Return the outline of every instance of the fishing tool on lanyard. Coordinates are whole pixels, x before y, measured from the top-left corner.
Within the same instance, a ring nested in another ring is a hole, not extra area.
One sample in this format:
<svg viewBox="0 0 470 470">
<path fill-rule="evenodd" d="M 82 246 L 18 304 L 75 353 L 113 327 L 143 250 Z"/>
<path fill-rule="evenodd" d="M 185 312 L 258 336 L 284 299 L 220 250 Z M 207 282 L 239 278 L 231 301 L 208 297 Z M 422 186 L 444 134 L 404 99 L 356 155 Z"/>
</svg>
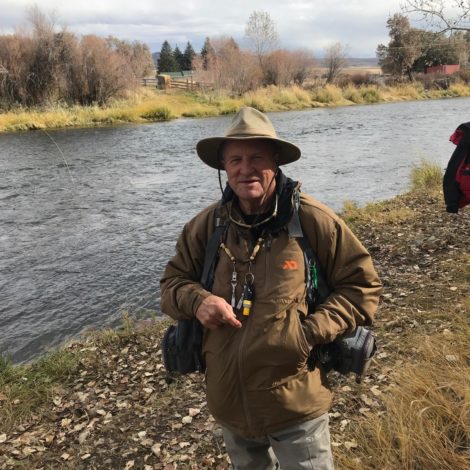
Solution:
<svg viewBox="0 0 470 470">
<path fill-rule="evenodd" d="M 249 316 L 254 300 L 254 274 L 252 271 L 252 266 L 257 255 L 263 243 L 263 238 L 259 237 L 249 258 L 244 261 L 237 260 L 233 255 L 229 249 L 223 242 L 220 244 L 220 248 L 226 253 L 232 263 L 233 267 L 231 282 L 232 293 L 231 298 L 231 307 L 239 310 L 242 309 L 243 316 Z M 238 284 L 238 273 L 236 269 L 238 263 L 244 264 L 248 263 L 248 271 L 245 276 L 245 280 L 241 296 L 237 304 L 236 301 L 236 288 Z"/>
</svg>

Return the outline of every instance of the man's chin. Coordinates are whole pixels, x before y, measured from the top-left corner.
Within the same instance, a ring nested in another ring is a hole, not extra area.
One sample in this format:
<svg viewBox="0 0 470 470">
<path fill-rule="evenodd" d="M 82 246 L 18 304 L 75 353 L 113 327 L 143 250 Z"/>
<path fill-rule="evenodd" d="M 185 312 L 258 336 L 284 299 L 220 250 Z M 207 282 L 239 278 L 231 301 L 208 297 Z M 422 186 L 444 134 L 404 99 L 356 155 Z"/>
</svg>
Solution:
<svg viewBox="0 0 470 470">
<path fill-rule="evenodd" d="M 240 191 L 237 195 L 241 200 L 245 200 L 248 202 L 254 202 L 257 200 L 261 200 L 263 196 L 263 193 L 259 191 Z"/>
</svg>

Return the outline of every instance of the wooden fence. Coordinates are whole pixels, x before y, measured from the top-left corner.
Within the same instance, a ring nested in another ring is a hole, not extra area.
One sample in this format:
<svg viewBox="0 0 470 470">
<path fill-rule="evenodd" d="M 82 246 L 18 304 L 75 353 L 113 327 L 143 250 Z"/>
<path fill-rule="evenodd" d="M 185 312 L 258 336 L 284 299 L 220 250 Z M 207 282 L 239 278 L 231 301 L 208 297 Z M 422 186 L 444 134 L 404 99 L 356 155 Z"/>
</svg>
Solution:
<svg viewBox="0 0 470 470">
<path fill-rule="evenodd" d="M 186 91 L 191 90 L 198 90 L 200 89 L 209 90 L 213 89 L 213 85 L 209 83 L 198 82 L 194 80 L 192 76 L 186 77 L 176 78 L 172 78 L 169 76 L 164 76 L 164 78 L 141 78 L 141 85 L 145 86 L 149 86 L 158 87 L 166 90 L 171 89 L 184 90 Z"/>
<path fill-rule="evenodd" d="M 158 82 L 157 78 L 141 78 L 141 85 L 146 86 L 152 86 L 156 87 L 158 83 Z"/>
</svg>

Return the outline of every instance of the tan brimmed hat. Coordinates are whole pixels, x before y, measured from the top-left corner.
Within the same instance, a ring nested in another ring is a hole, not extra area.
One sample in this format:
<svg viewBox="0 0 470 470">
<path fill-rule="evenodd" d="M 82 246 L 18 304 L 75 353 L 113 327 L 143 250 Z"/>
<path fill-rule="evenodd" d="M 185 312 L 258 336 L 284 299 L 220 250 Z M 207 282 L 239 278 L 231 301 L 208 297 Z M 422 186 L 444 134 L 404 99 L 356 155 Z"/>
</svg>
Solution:
<svg viewBox="0 0 470 470">
<path fill-rule="evenodd" d="M 227 130 L 224 137 L 214 137 L 202 139 L 198 142 L 196 147 L 198 155 L 204 163 L 216 169 L 223 169 L 220 161 L 219 152 L 219 148 L 223 142 L 239 140 L 260 139 L 266 139 L 274 141 L 276 144 L 278 156 L 278 164 L 282 165 L 290 163 L 299 159 L 301 155 L 300 149 L 292 143 L 279 139 L 269 118 L 261 112 L 251 107 L 242 107 L 234 117 L 229 128 Z"/>
</svg>

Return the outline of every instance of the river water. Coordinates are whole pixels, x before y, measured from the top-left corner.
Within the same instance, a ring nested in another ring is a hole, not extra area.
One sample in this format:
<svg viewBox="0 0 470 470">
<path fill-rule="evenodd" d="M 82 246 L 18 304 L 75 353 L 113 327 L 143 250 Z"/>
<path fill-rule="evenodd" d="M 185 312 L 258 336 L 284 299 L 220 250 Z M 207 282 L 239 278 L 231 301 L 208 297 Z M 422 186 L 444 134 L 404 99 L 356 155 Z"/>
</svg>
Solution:
<svg viewBox="0 0 470 470">
<path fill-rule="evenodd" d="M 204 119 L 181 119 L 172 122 L 93 129 L 41 131 L 0 135 L 0 353 L 7 354 L 15 361 L 25 361 L 90 327 L 116 326 L 121 320 L 124 311 L 140 318 L 159 311 L 159 278 L 169 257 L 174 251 L 175 240 L 185 221 L 219 197 L 217 173 L 198 160 L 194 148 L 198 139 L 213 135 L 222 135 L 231 117 Z M 361 204 L 391 197 L 407 189 L 410 168 L 424 157 L 435 160 L 444 168 L 454 148 L 447 139 L 459 123 L 470 120 L 470 98 L 322 109 L 269 114 L 280 136 L 299 145 L 303 152 L 303 158 L 284 169 L 288 175 L 303 182 L 302 189 L 338 211 L 347 199 Z"/>
</svg>

